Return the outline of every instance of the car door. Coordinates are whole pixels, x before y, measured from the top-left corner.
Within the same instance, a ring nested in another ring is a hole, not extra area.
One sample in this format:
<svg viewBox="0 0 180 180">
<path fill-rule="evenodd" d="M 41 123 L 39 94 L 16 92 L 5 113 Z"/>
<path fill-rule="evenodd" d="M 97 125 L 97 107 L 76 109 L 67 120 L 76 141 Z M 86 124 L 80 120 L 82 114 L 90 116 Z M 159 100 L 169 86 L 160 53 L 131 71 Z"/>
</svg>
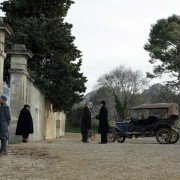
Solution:
<svg viewBox="0 0 180 180">
<path fill-rule="evenodd" d="M 134 120 L 131 120 L 128 125 L 128 132 L 129 134 L 133 134 L 135 125 L 134 122 Z"/>
<path fill-rule="evenodd" d="M 134 131 L 135 133 L 139 133 L 140 134 L 141 133 L 143 128 L 146 128 L 146 120 L 144 119 L 139 119 L 135 121 L 134 126 Z"/>
</svg>

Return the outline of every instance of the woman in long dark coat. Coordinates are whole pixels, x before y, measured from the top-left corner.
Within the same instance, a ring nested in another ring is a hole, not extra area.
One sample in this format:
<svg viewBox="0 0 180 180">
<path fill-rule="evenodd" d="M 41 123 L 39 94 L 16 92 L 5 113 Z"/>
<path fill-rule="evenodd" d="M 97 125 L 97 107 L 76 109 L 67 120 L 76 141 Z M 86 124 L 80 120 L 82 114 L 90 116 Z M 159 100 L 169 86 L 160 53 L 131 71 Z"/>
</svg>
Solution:
<svg viewBox="0 0 180 180">
<path fill-rule="evenodd" d="M 16 135 L 22 135 L 23 141 L 25 143 L 26 143 L 30 133 L 31 135 L 33 132 L 33 123 L 31 114 L 29 108 L 30 110 L 30 106 L 28 105 L 24 105 L 24 109 L 23 107 L 22 110 L 21 109 L 20 114 L 18 120 L 16 131 Z"/>
<path fill-rule="evenodd" d="M 92 103 L 90 102 L 89 101 L 83 109 L 83 112 L 81 122 L 81 127 L 82 141 L 85 143 L 89 142 L 88 141 L 88 130 L 91 130 L 91 110 L 90 110 L 92 107 Z"/>
<path fill-rule="evenodd" d="M 99 120 L 99 124 L 98 133 L 102 134 L 101 135 L 101 142 L 99 143 L 106 144 L 107 142 L 107 134 L 109 133 L 108 118 L 108 111 L 106 107 L 106 103 L 105 101 L 101 101 L 100 104 L 101 108 L 99 114 L 95 117 Z"/>
</svg>

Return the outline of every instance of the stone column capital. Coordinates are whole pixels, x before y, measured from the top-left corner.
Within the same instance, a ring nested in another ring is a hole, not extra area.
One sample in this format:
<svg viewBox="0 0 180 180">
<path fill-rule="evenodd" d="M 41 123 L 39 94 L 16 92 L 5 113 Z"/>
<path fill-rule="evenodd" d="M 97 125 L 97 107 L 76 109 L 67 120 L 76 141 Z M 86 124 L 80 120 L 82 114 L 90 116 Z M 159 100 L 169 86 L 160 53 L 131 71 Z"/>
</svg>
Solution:
<svg viewBox="0 0 180 180">
<path fill-rule="evenodd" d="M 18 56 L 25 57 L 27 59 L 34 57 L 33 56 L 32 52 L 26 49 L 25 45 L 23 44 L 14 44 L 10 50 L 9 48 L 6 52 L 12 56 Z"/>
<path fill-rule="evenodd" d="M 11 36 L 13 33 L 13 31 L 9 25 L 5 23 L 0 20 L 0 31 L 6 32 L 5 33 L 6 36 Z"/>
</svg>

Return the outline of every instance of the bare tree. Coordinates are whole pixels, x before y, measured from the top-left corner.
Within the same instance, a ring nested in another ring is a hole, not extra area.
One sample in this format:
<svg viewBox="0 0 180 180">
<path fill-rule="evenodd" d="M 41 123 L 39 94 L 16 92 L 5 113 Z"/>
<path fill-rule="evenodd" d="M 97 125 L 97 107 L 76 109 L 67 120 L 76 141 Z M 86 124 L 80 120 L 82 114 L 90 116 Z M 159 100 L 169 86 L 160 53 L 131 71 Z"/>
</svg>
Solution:
<svg viewBox="0 0 180 180">
<path fill-rule="evenodd" d="M 137 93 L 142 92 L 145 88 L 147 86 L 148 82 L 143 76 L 141 72 L 142 71 L 136 70 L 138 71 L 133 71 L 132 69 L 121 65 L 122 66 L 117 67 L 110 72 L 103 75 L 98 79 L 98 86 L 101 87 L 106 87 L 110 89 L 112 94 L 114 98 L 115 104 L 115 108 L 119 116 L 120 120 L 122 120 L 126 118 L 127 116 L 127 110 L 129 106 L 130 105 L 134 104 L 135 96 Z"/>
<path fill-rule="evenodd" d="M 148 89 L 143 92 L 143 94 L 145 98 L 145 102 L 148 103 L 164 103 L 169 102 L 167 103 L 176 102 L 177 100 L 178 94 L 175 93 L 169 86 L 158 83 L 157 83 L 155 84 L 154 84 Z"/>
</svg>

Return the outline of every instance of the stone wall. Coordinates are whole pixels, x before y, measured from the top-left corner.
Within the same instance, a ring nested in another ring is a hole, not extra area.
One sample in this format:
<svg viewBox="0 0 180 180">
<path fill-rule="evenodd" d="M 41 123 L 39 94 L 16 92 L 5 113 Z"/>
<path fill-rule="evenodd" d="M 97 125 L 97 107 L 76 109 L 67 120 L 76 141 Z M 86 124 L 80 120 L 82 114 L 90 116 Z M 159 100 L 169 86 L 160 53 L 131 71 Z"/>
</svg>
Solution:
<svg viewBox="0 0 180 180">
<path fill-rule="evenodd" d="M 6 51 L 11 55 L 11 65 L 10 72 L 11 76 L 10 81 L 11 92 L 10 97 L 10 104 L 11 108 L 12 122 L 10 128 L 10 142 L 17 142 L 21 141 L 21 137 L 15 136 L 15 131 L 19 114 L 20 111 L 24 104 L 29 104 L 31 107 L 31 112 L 33 120 L 34 128 L 34 133 L 30 136 L 29 141 L 35 141 L 47 139 L 54 139 L 58 137 L 63 136 L 65 131 L 65 121 L 66 117 L 63 112 L 54 112 L 52 106 L 51 102 L 46 99 L 44 93 L 34 85 L 33 80 L 29 76 L 27 69 L 27 60 L 32 57 L 32 53 L 26 49 L 24 45 L 19 45 L 15 44 L 11 49 Z M 57 128 L 57 121 L 59 125 Z"/>
<path fill-rule="evenodd" d="M 62 112 L 53 112 L 52 105 L 50 102 L 46 100 L 44 95 L 33 83 L 29 78 L 27 81 L 27 104 L 30 104 L 31 108 L 31 112 L 33 117 L 34 127 L 34 133 L 31 137 L 31 140 L 35 141 L 43 139 L 54 139 L 57 137 L 57 133 L 61 136 L 64 135 L 65 128 L 63 125 L 65 122 L 66 115 Z M 56 124 L 58 120 L 62 123 L 61 124 L 58 129 L 57 127 L 56 129 Z M 59 132 L 61 129 L 61 133 L 59 134 Z"/>
<path fill-rule="evenodd" d="M 60 138 L 60 137 L 65 135 L 65 123 L 66 115 L 67 114 L 63 113 L 58 112 L 57 114 L 56 121 L 56 138 Z"/>
<path fill-rule="evenodd" d="M 7 36 L 11 36 L 12 32 L 12 30 L 9 26 L 9 25 L 4 23 L 2 17 L 0 17 L 0 94 L 3 94 L 3 83 L 4 85 L 3 80 L 4 65 L 4 61 L 6 57 L 6 53 L 4 52 L 5 46 L 5 39 Z"/>
</svg>

